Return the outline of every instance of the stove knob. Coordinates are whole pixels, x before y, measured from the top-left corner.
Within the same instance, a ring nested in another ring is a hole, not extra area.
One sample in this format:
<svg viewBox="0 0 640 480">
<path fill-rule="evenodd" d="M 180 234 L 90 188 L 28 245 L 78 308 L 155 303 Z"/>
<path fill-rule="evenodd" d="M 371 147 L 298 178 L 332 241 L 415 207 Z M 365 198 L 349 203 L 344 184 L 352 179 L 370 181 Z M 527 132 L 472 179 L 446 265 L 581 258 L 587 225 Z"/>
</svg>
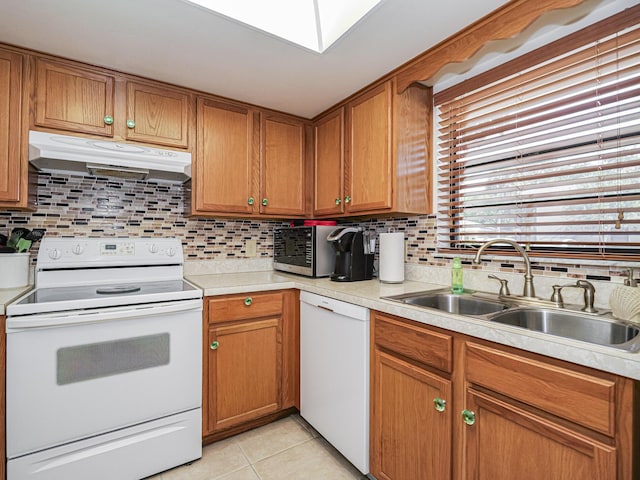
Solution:
<svg viewBox="0 0 640 480">
<path fill-rule="evenodd" d="M 49 258 L 53 260 L 56 260 L 62 257 L 62 251 L 56 248 L 53 248 L 55 249 L 49 251 Z"/>
<path fill-rule="evenodd" d="M 77 244 L 72 247 L 72 253 L 76 255 L 81 255 L 84 251 L 84 246 L 80 244 Z"/>
<path fill-rule="evenodd" d="M 167 249 L 167 254 L 169 257 L 173 257 L 176 253 L 176 249 L 171 247 Z"/>
<path fill-rule="evenodd" d="M 153 254 L 158 253 L 159 249 L 157 245 L 155 244 L 150 244 L 148 248 L 149 252 Z"/>
</svg>

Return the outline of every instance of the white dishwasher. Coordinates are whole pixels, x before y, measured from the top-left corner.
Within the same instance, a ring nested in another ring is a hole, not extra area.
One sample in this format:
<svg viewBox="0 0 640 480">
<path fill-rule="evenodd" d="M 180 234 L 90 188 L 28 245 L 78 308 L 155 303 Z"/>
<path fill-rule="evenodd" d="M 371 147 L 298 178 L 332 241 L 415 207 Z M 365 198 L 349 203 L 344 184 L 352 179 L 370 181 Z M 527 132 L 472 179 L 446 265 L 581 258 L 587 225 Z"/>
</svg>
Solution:
<svg viewBox="0 0 640 480">
<path fill-rule="evenodd" d="M 364 474 L 369 471 L 369 309 L 307 292 L 300 293 L 300 412 L 302 417 Z"/>
</svg>

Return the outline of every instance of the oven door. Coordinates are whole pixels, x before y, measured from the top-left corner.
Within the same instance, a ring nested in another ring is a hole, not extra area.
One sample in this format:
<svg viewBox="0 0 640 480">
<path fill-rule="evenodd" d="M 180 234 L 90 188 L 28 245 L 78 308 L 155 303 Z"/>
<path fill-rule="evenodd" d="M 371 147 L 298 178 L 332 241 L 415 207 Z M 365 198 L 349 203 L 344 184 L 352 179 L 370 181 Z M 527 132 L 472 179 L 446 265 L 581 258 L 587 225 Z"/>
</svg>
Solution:
<svg viewBox="0 0 640 480">
<path fill-rule="evenodd" d="M 7 457 L 12 458 L 58 445 L 196 408 L 201 407 L 201 372 L 202 300 L 188 300 L 143 305 L 7 318 L 7 366 L 6 383 Z"/>
</svg>

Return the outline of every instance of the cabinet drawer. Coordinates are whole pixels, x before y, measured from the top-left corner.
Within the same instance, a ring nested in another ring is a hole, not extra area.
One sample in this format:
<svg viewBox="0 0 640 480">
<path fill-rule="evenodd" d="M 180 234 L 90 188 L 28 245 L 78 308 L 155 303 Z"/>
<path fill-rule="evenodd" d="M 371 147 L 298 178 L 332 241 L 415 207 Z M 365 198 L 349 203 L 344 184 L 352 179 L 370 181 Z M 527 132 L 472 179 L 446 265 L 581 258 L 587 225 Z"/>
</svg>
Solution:
<svg viewBox="0 0 640 480">
<path fill-rule="evenodd" d="M 209 323 L 217 323 L 236 320 L 256 318 L 275 315 L 281 315 L 283 310 L 283 292 L 272 292 L 268 293 L 252 293 L 228 296 L 210 299 L 208 304 L 209 312 Z"/>
<path fill-rule="evenodd" d="M 467 381 L 485 387 L 514 399 L 610 436 L 614 436 L 615 414 L 615 378 L 597 377 L 504 351 L 469 342 L 466 346 L 465 364 Z"/>
<path fill-rule="evenodd" d="M 374 317 L 375 326 L 374 333 L 375 344 L 380 347 L 397 353 L 403 356 L 445 372 L 452 372 L 452 336 L 437 332 L 396 319 L 376 313 Z"/>
</svg>

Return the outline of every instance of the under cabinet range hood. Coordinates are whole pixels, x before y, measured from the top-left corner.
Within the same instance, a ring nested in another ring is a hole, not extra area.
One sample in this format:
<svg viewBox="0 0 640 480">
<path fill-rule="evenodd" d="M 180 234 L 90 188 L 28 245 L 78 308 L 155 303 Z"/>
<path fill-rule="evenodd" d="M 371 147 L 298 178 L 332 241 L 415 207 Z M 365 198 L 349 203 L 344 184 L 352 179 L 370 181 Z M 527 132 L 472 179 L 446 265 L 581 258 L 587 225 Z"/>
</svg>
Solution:
<svg viewBox="0 0 640 480">
<path fill-rule="evenodd" d="M 29 131 L 29 162 L 39 170 L 46 172 L 58 172 L 156 181 L 182 183 L 191 178 L 191 153 L 154 148 L 126 143 L 121 143 L 34 131 Z"/>
</svg>

